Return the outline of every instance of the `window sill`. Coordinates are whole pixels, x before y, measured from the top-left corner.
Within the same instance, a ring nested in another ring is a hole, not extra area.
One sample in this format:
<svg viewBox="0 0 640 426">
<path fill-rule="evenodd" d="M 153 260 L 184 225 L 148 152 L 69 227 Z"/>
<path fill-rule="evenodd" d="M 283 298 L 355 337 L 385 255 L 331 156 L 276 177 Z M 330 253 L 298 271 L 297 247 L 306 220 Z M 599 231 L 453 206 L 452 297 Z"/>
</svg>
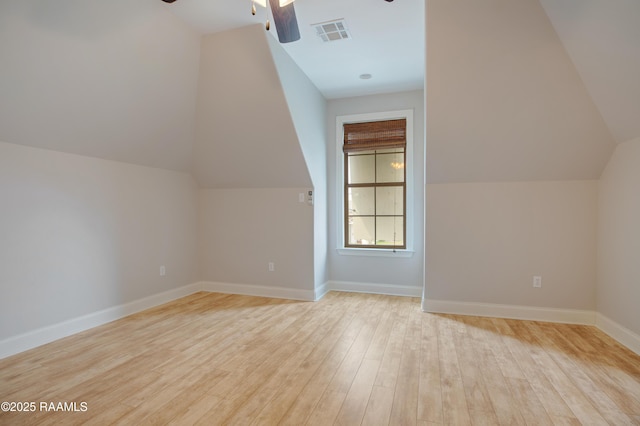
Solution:
<svg viewBox="0 0 640 426">
<path fill-rule="evenodd" d="M 356 256 L 379 257 L 388 257 L 405 258 L 409 258 L 413 256 L 414 252 L 413 250 L 403 249 L 398 249 L 394 251 L 393 249 L 374 249 L 352 248 L 338 248 L 337 250 L 338 254 L 343 255 Z"/>
</svg>

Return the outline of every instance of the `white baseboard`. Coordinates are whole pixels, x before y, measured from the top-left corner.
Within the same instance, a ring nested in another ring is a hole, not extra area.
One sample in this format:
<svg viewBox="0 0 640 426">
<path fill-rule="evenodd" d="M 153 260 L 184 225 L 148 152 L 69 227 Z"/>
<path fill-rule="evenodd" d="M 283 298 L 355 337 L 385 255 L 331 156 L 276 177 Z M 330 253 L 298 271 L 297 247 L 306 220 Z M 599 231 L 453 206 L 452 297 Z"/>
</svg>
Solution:
<svg viewBox="0 0 640 426">
<path fill-rule="evenodd" d="M 468 302 L 447 301 L 423 299 L 422 308 L 423 312 L 479 316 L 551 322 L 590 325 L 596 325 L 596 315 L 595 311 L 550 308 L 534 307 L 515 305 L 508 305 Z"/>
<path fill-rule="evenodd" d="M 295 289 L 280 287 L 259 286 L 255 285 L 239 284 L 215 282 L 201 282 L 202 288 L 205 291 L 231 294 L 246 295 L 264 297 L 310 301 L 316 300 L 316 293 L 313 289 L 307 290 Z"/>
<path fill-rule="evenodd" d="M 421 297 L 422 293 L 422 287 L 406 286 L 387 284 L 366 283 L 358 282 L 336 281 L 329 281 L 327 284 L 328 290 L 333 291 L 356 292 L 400 296 L 417 297 Z"/>
<path fill-rule="evenodd" d="M 320 286 L 315 289 L 315 296 L 314 301 L 318 301 L 324 297 L 329 291 L 329 284 L 330 283 L 326 282 Z"/>
<path fill-rule="evenodd" d="M 0 341 L 0 359 L 19 353 L 86 330 L 174 300 L 202 290 L 201 283 L 195 283 L 124 304 L 109 308 L 96 312 L 38 329 Z"/>
<path fill-rule="evenodd" d="M 4 358 L 127 316 L 186 296 L 201 291 L 236 294 L 310 301 L 319 300 L 329 291 L 357 292 L 416 297 L 421 297 L 422 287 L 401 286 L 382 284 L 336 281 L 330 281 L 313 290 L 306 290 L 213 282 L 199 282 L 76 318 L 32 331 L 0 341 L 0 359 Z M 424 299 L 422 305 L 422 310 L 426 312 L 506 318 L 590 325 L 595 325 L 601 330 L 631 350 L 640 355 L 640 336 L 603 315 L 593 311 L 546 308 L 510 305 L 434 300 Z"/>
<path fill-rule="evenodd" d="M 605 333 L 640 356 L 640 335 L 637 334 L 607 317 L 599 313 L 596 315 L 596 326 Z"/>
</svg>

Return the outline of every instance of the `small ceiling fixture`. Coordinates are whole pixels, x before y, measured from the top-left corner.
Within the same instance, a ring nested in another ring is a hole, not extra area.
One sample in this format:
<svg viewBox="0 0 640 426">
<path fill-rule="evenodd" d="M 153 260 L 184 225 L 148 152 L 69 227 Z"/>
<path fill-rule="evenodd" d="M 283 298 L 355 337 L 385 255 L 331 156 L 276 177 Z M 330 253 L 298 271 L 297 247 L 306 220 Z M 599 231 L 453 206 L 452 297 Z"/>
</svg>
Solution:
<svg viewBox="0 0 640 426">
<path fill-rule="evenodd" d="M 360 79 L 367 80 L 372 78 L 372 75 L 368 73 L 364 73 L 359 76 Z"/>
</svg>

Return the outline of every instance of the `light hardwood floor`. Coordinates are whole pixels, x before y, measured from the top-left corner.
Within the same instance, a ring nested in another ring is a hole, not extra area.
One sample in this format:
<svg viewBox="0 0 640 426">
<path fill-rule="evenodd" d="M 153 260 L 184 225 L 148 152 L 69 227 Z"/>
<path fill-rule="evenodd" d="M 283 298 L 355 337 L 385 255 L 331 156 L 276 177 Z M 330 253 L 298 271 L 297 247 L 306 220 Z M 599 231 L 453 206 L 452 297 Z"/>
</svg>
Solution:
<svg viewBox="0 0 640 426">
<path fill-rule="evenodd" d="M 594 327 L 422 313 L 418 299 L 365 294 L 331 293 L 317 303 L 300 302 L 202 292 L 0 361 L 0 401 L 55 402 L 87 402 L 86 412 L 0 413 L 0 424 L 118 424 L 129 425 L 162 424 L 188 425 L 193 424 L 379 425 L 486 424 L 547 425 L 583 424 L 640 425 L 640 357 L 624 348 Z"/>
</svg>

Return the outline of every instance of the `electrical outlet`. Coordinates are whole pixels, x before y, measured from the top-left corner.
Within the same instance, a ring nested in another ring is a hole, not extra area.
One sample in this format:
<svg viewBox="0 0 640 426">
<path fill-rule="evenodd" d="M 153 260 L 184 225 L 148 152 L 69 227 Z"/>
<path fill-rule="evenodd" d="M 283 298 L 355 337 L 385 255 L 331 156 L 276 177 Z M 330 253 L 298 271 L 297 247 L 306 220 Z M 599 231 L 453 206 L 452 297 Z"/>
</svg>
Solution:
<svg viewBox="0 0 640 426">
<path fill-rule="evenodd" d="M 534 276 L 533 279 L 533 287 L 536 288 L 541 288 L 542 286 L 542 277 L 540 276 Z"/>
<path fill-rule="evenodd" d="M 268 271 L 271 272 L 275 271 L 275 263 L 273 262 L 269 262 L 268 265 Z"/>
<path fill-rule="evenodd" d="M 166 274 L 166 269 L 164 265 L 161 265 L 160 268 L 160 276 L 165 276 Z"/>
</svg>

